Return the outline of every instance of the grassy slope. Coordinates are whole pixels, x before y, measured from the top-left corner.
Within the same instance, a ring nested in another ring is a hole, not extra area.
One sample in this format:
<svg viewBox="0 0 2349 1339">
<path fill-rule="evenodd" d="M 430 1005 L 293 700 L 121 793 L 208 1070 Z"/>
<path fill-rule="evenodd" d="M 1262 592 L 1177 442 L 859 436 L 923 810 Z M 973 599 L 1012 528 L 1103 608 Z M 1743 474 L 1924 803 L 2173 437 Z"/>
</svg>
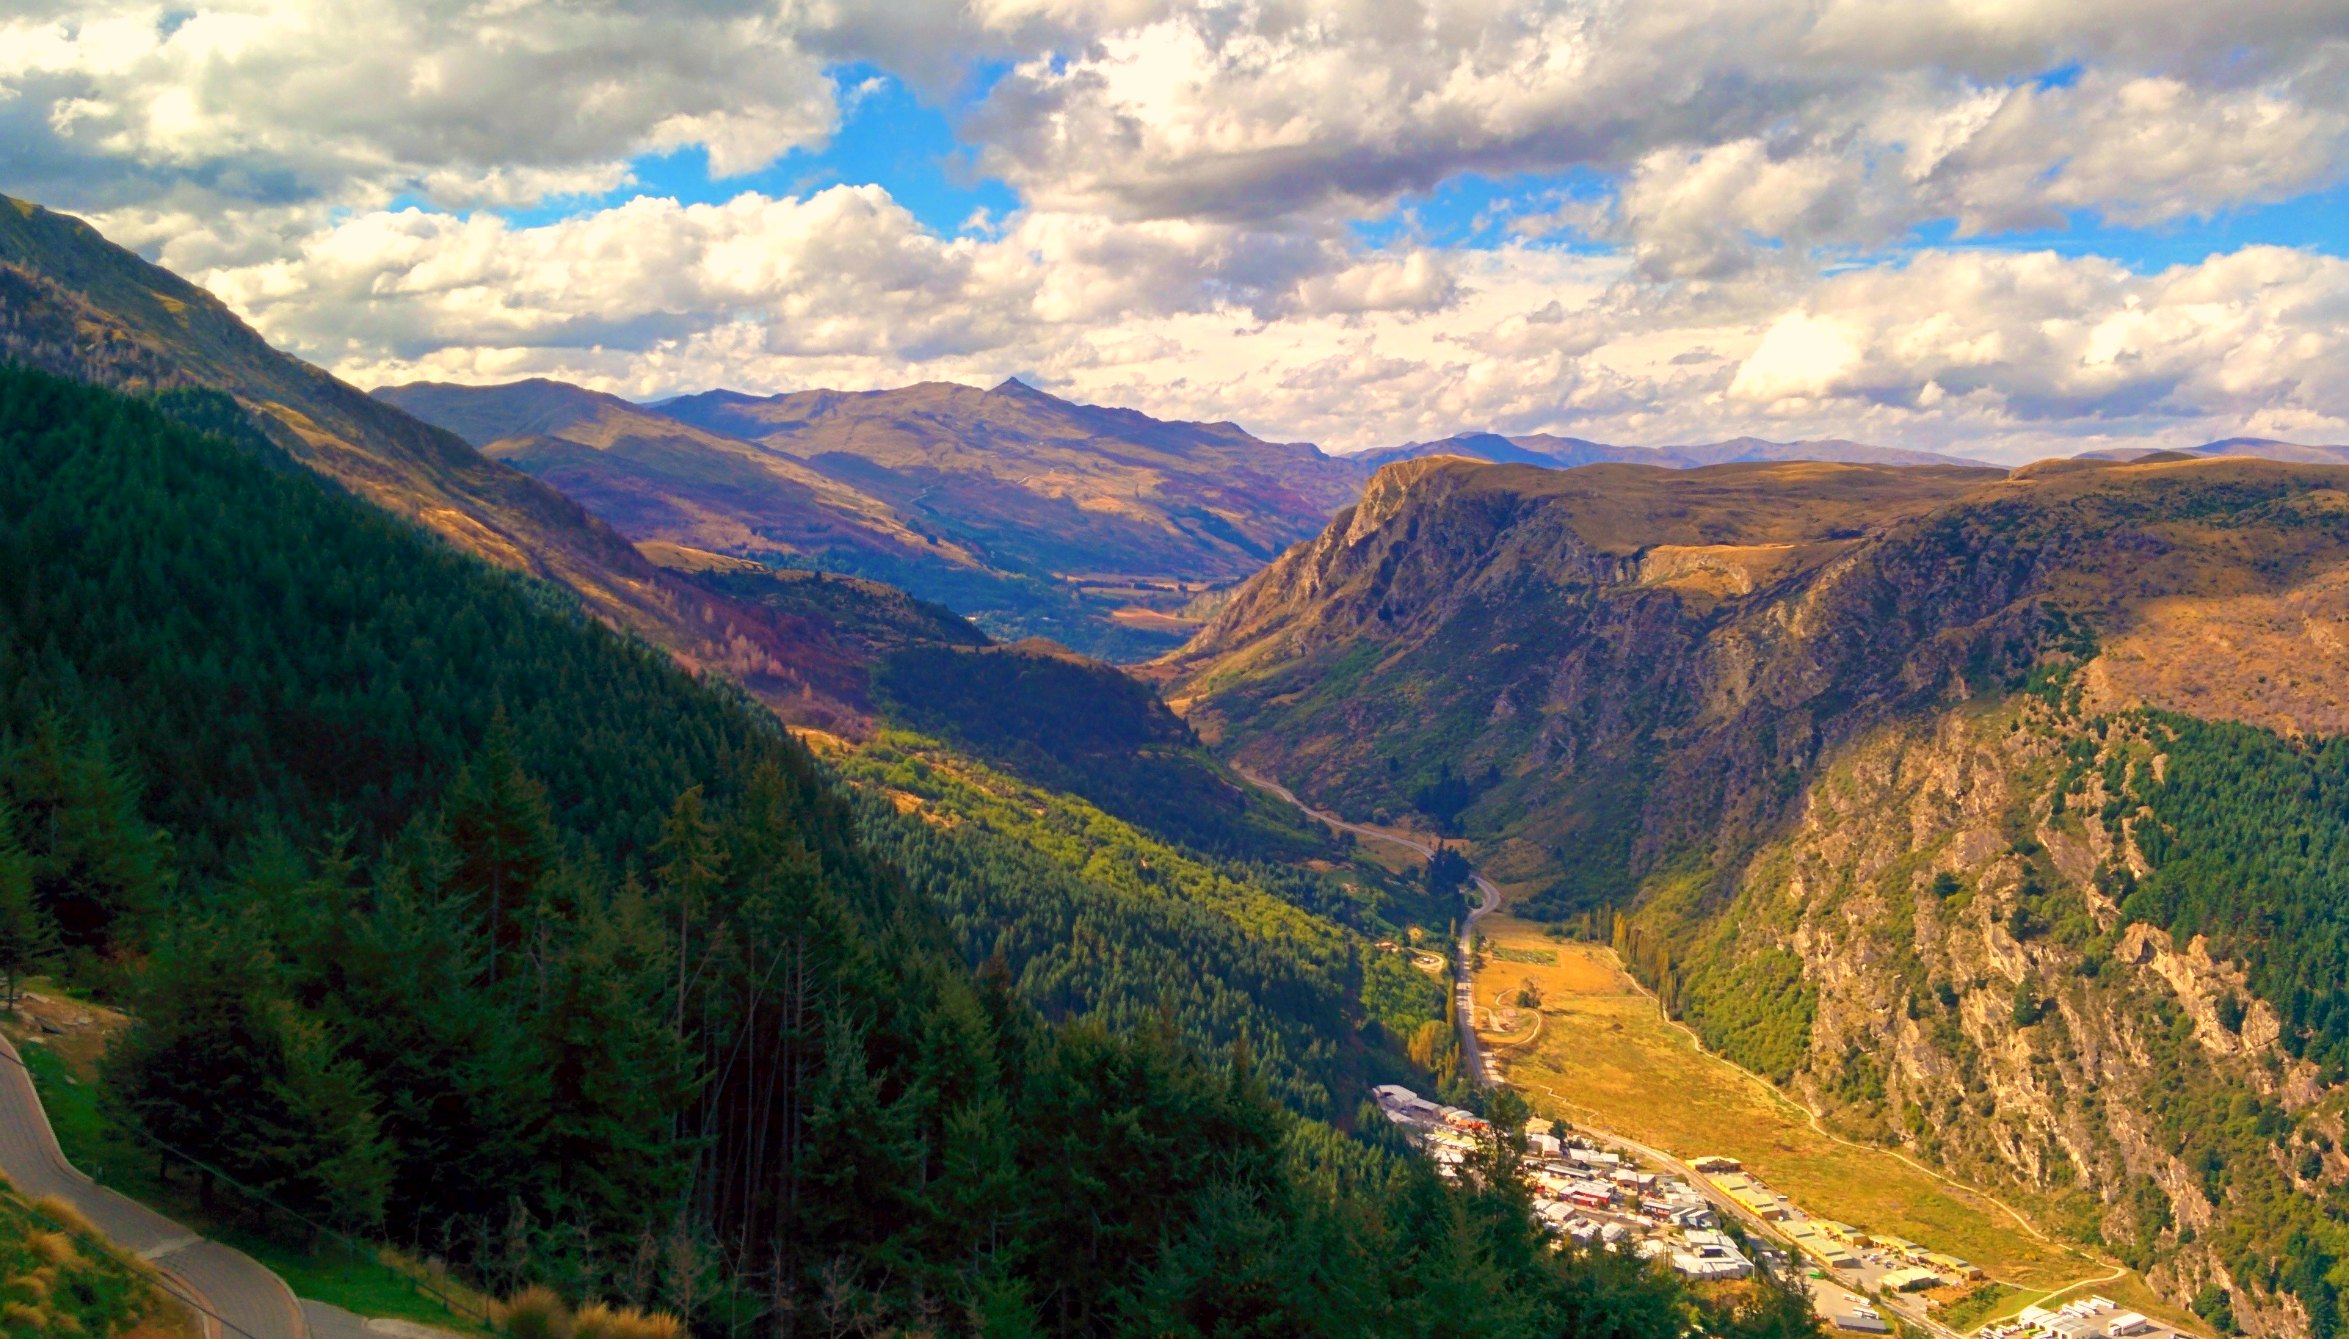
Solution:
<svg viewBox="0 0 2349 1339">
<path fill-rule="evenodd" d="M 2047 1288 L 2103 1269 L 2069 1248 L 2035 1240 L 1985 1201 L 1934 1179 L 1886 1152 L 1838 1141 L 1813 1129 L 1807 1114 L 1755 1077 L 1724 1060 L 1697 1051 L 1687 1033 L 1660 1020 L 1654 1000 L 1622 972 L 1611 951 L 1590 944 L 1551 940 L 1529 923 L 1487 918 L 1486 935 L 1497 946 L 1555 950 L 1561 961 L 1549 969 L 1512 963 L 1492 964 L 1476 981 L 1480 1008 L 1531 975 L 1544 984 L 1544 1027 L 1527 1053 L 1505 1053 L 1510 1081 L 1525 1090 L 1535 1105 L 1686 1157 L 1718 1154 L 1739 1158 L 1758 1176 L 1812 1214 L 1891 1232 L 1974 1261 L 1995 1277 L 2018 1286 Z"/>
</svg>

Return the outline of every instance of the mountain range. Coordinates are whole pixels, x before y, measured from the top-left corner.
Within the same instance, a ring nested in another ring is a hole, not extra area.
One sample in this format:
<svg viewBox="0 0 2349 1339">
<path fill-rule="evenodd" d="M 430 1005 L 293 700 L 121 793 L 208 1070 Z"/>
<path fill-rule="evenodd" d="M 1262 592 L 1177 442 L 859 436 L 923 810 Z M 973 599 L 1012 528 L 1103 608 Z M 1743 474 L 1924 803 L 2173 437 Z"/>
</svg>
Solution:
<svg viewBox="0 0 2349 1339">
<path fill-rule="evenodd" d="M 1744 462 L 1807 461 L 1894 465 L 1980 466 L 1985 463 L 1957 455 L 1872 445 L 1839 439 L 1779 442 L 1748 436 L 1710 443 L 1647 447 L 1615 445 L 1547 434 L 1508 436 L 1486 432 L 1465 432 L 1442 439 L 1371 450 L 1346 458 L 1373 469 L 1404 460 L 1445 455 L 1502 463 L 1535 464 L 1559 469 L 1599 463 L 1635 463 L 1681 469 Z"/>
<path fill-rule="evenodd" d="M 626 534 L 785 566 L 814 567 L 883 580 L 958 609 L 1001 636 L 1047 636 L 1078 649 L 1130 656 L 1166 648 L 1190 629 L 1173 615 L 1205 587 L 1238 579 L 1318 528 L 1359 489 L 1360 472 L 1305 445 L 1264 443 L 1230 424 L 1174 423 L 1058 399 L 1013 380 L 986 391 L 942 382 L 859 394 L 823 391 L 762 398 L 720 391 L 644 406 L 548 381 L 482 388 L 427 384 L 382 388 L 378 398 L 464 436 L 491 456 L 554 484 Z"/>
</svg>

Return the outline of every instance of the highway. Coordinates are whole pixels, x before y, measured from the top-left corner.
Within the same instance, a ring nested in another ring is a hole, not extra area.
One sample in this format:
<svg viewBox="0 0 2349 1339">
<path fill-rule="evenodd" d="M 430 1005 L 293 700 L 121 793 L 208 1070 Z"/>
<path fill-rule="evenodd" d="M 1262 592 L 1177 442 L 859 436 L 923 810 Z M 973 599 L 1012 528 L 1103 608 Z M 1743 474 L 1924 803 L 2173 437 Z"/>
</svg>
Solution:
<svg viewBox="0 0 2349 1339">
<path fill-rule="evenodd" d="M 1487 1088 L 1498 1082 L 1500 1076 L 1489 1070 L 1474 1026 L 1473 975 L 1473 945 L 1477 921 L 1500 908 L 1502 897 L 1499 887 L 1482 875 L 1471 871 L 1470 877 L 1479 892 L 1480 901 L 1462 923 L 1456 954 L 1455 1014 L 1464 1068 L 1474 1086 Z M 1235 772 L 1251 783 L 1279 797 L 1294 808 L 1332 828 L 1406 849 L 1432 860 L 1436 849 L 1419 840 L 1380 828 L 1354 823 L 1309 805 L 1283 785 L 1234 764 Z"/>
<path fill-rule="evenodd" d="M 0 1171 L 28 1200 L 54 1196 L 73 1207 L 120 1250 L 147 1260 L 163 1273 L 167 1287 L 201 1314 L 207 1339 L 311 1339 L 309 1327 L 293 1293 L 281 1279 L 240 1251 L 206 1240 L 139 1203 L 97 1184 L 70 1165 L 60 1149 L 29 1073 L 13 1043 L 0 1036 Z"/>
</svg>

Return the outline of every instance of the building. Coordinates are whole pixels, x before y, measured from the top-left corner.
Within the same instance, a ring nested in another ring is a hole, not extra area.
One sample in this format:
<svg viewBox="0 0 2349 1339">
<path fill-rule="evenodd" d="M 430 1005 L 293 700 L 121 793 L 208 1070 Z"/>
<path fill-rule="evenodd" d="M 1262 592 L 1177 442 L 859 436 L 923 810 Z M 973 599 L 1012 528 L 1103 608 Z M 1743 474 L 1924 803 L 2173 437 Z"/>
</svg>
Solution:
<svg viewBox="0 0 2349 1339">
<path fill-rule="evenodd" d="M 1670 1258 L 1673 1268 L 1686 1277 L 1707 1281 L 1730 1281 L 1749 1277 L 1752 1272 L 1751 1264 L 1738 1255 L 1725 1258 L 1701 1256 L 1686 1252 L 1674 1252 Z"/>
<path fill-rule="evenodd" d="M 1742 1165 L 1737 1159 L 1716 1155 L 1707 1155 L 1695 1159 L 1688 1165 L 1698 1173 L 1710 1174 L 1717 1173 L 1734 1173 L 1742 1171 Z"/>
<path fill-rule="evenodd" d="M 1927 1251 L 1922 1254 L 1920 1264 L 1957 1279 L 1976 1280 L 1984 1278 L 1983 1271 L 1963 1259 L 1945 1253 Z"/>
<path fill-rule="evenodd" d="M 1899 1292 L 1914 1292 L 1941 1286 L 1946 1282 L 1941 1276 L 1930 1270 L 1916 1267 L 1909 1267 L 1890 1271 L 1880 1279 L 1880 1286 L 1886 1289 Z M 2077 1336 L 2067 1336 L 2066 1339 L 2077 1339 Z"/>
<path fill-rule="evenodd" d="M 2145 1333 L 2152 1328 L 2148 1318 L 2137 1312 L 2123 1312 L 2112 1317 L 2106 1324 L 2106 1334 L 2116 1339 L 2120 1339 Z"/>
<path fill-rule="evenodd" d="M 1835 1316 L 1832 1322 L 1837 1329 L 1855 1333 L 1877 1335 L 1887 1334 L 1889 1330 L 1887 1323 L 1874 1312 L 1854 1312 Z"/>
</svg>

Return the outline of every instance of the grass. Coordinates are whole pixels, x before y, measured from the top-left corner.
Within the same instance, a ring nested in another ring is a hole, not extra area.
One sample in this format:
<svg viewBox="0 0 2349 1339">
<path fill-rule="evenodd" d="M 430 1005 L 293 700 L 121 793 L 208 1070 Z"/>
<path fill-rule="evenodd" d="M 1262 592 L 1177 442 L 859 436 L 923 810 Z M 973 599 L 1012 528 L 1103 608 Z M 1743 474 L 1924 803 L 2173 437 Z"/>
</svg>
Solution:
<svg viewBox="0 0 2349 1339">
<path fill-rule="evenodd" d="M 75 1166 L 116 1191 L 143 1202 L 194 1230 L 243 1251 L 284 1279 L 297 1296 L 331 1304 L 361 1316 L 416 1321 L 473 1336 L 492 1333 L 477 1320 L 455 1312 L 413 1285 L 410 1272 L 418 1267 L 391 1254 L 360 1256 L 336 1247 L 317 1249 L 252 1230 L 198 1205 L 191 1184 L 162 1179 L 156 1157 L 112 1124 L 99 1109 L 93 1073 L 86 1065 L 71 1065 L 48 1047 L 19 1036 L 18 1044 L 63 1151 Z"/>
<path fill-rule="evenodd" d="M 1937 1311 L 1934 1318 L 1960 1332 L 1971 1332 L 1993 1316 L 2008 1310 L 2013 1299 L 2030 1295 L 2008 1285 L 1990 1280 L 1976 1285 Z"/>
<path fill-rule="evenodd" d="M 15 1339 L 72 1334 L 97 1339 L 196 1339 L 194 1317 L 166 1297 L 149 1268 L 106 1248 L 76 1216 L 52 1203 L 30 1204 L 14 1193 L 0 1189 L 0 1336 Z"/>
<path fill-rule="evenodd" d="M 1810 1214 L 1888 1231 L 1970 1260 L 2010 1287 L 2041 1291 L 2101 1272 L 2106 1267 L 2069 1248 L 2035 1239 L 1980 1196 L 1952 1187 L 1882 1150 L 1843 1144 L 1811 1128 L 1805 1112 L 1754 1077 L 1723 1060 L 1698 1052 L 1686 1034 L 1664 1022 L 1602 946 L 1541 941 L 1539 926 L 1492 916 L 1482 926 L 1495 946 L 1521 945 L 1555 949 L 1557 965 L 1488 972 L 1476 982 L 1478 1005 L 1488 1006 L 1532 973 L 1543 989 L 1546 1024 L 1532 1046 L 1521 1053 L 1501 1052 L 1511 1080 L 1539 1110 L 1589 1124 L 1684 1157 L 1730 1155 Z"/>
<path fill-rule="evenodd" d="M 1522 964 L 1555 965 L 1558 960 L 1557 951 L 1549 949 L 1533 949 L 1504 945 L 1495 945 L 1492 949 L 1492 956 L 1499 961 Z"/>
</svg>

